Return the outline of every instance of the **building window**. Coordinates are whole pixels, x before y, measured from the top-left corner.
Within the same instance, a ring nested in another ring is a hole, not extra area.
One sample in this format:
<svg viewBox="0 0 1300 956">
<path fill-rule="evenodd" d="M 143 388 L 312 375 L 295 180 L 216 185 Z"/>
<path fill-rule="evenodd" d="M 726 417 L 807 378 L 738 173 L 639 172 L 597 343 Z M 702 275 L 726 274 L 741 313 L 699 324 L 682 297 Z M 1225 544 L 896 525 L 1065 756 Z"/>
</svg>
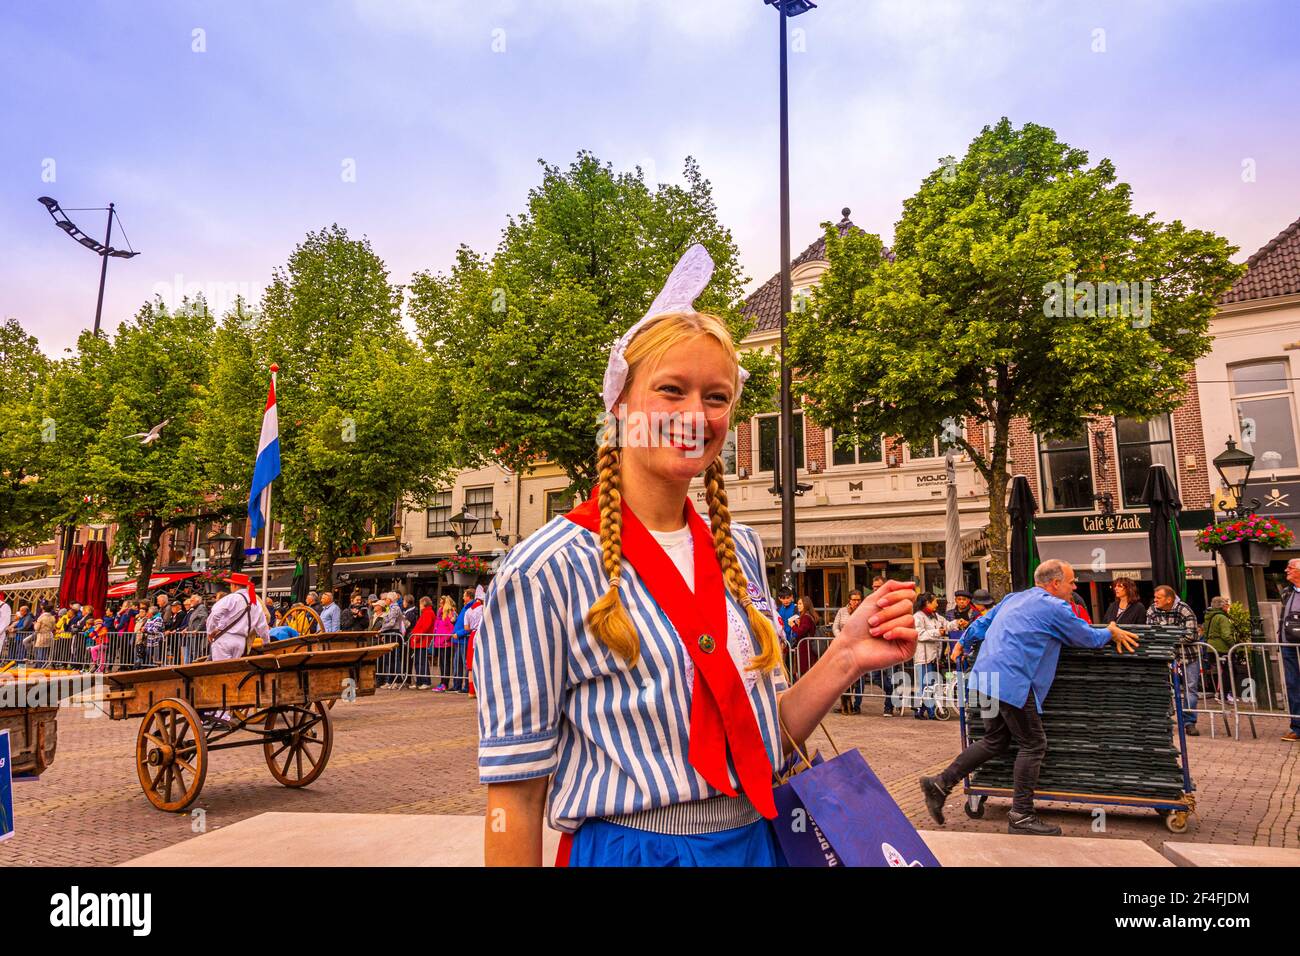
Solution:
<svg viewBox="0 0 1300 956">
<path fill-rule="evenodd" d="M 779 416 L 775 415 L 758 417 L 758 472 L 773 472 L 776 456 L 776 443 L 779 430 Z M 804 450 L 804 432 L 803 413 L 798 411 L 793 414 L 793 440 L 795 455 L 795 465 L 797 470 L 801 470 L 805 467 Z"/>
<path fill-rule="evenodd" d="M 465 489 L 465 510 L 477 518 L 479 523 L 475 527 L 475 533 L 482 533 L 490 529 L 490 523 L 493 513 L 493 486 L 485 486 Z"/>
<path fill-rule="evenodd" d="M 574 498 L 564 490 L 546 492 L 546 522 L 550 521 L 556 517 L 565 515 L 573 508 Z"/>
<path fill-rule="evenodd" d="M 737 471 L 737 429 L 730 429 L 719 456 L 722 464 L 724 475 L 735 475 Z"/>
<path fill-rule="evenodd" d="M 432 503 L 426 510 L 426 537 L 445 536 L 451 529 L 448 519 L 451 515 L 451 505 L 452 495 L 451 491 L 444 491 L 434 494 Z"/>
<path fill-rule="evenodd" d="M 1040 471 L 1044 511 L 1087 510 L 1093 508 L 1094 498 L 1090 452 L 1086 429 L 1077 436 L 1064 439 L 1039 439 Z"/>
<path fill-rule="evenodd" d="M 1230 367 L 1232 397 L 1238 420 L 1241 448 L 1255 456 L 1254 468 L 1259 472 L 1298 467 L 1293 393 L 1289 377 L 1289 363 L 1281 359 Z"/>
<path fill-rule="evenodd" d="M 919 445 L 907 444 L 908 456 L 911 460 L 938 458 L 944 457 L 949 448 L 957 448 L 957 439 L 963 437 L 964 428 L 958 427 L 954 419 L 948 419 L 942 422 L 940 434 L 926 443 Z"/>
<path fill-rule="evenodd" d="M 1172 480 L 1176 481 L 1171 422 L 1169 414 L 1145 421 L 1123 418 L 1116 419 L 1116 430 L 1121 486 L 1125 508 L 1143 507 L 1141 498 L 1151 464 L 1163 464 Z"/>
<path fill-rule="evenodd" d="M 883 436 L 878 437 L 875 441 L 864 444 L 855 444 L 852 448 L 842 449 L 835 445 L 835 435 L 833 429 L 828 429 L 827 441 L 832 446 L 832 466 L 848 466 L 873 463 L 879 463 L 883 461 Z"/>
</svg>

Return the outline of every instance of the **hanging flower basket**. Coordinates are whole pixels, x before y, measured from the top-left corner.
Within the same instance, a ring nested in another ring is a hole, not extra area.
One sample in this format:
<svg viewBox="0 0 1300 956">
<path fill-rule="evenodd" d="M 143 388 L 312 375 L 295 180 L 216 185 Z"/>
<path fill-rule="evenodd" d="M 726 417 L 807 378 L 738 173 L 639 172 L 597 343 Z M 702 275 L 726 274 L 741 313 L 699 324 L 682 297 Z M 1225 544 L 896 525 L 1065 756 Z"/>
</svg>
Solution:
<svg viewBox="0 0 1300 956">
<path fill-rule="evenodd" d="M 478 583 L 479 579 L 491 573 L 491 567 L 488 562 L 476 557 L 458 555 L 440 560 L 435 566 L 435 571 L 443 575 L 445 582 L 457 586 L 470 587 Z"/>
<path fill-rule="evenodd" d="M 1251 515 L 1246 518 L 1217 522 L 1197 533 L 1196 541 L 1199 550 L 1217 552 L 1228 566 L 1236 567 L 1268 565 L 1272 550 L 1289 548 L 1293 542 L 1294 535 L 1279 519 Z"/>
</svg>

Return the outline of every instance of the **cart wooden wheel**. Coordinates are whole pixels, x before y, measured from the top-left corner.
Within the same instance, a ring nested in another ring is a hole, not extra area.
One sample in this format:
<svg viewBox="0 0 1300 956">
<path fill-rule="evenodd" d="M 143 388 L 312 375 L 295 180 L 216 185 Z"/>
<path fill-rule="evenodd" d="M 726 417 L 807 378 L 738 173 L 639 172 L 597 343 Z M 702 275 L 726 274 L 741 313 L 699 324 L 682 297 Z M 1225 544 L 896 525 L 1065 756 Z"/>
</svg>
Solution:
<svg viewBox="0 0 1300 956">
<path fill-rule="evenodd" d="M 156 703 L 143 718 L 137 737 L 136 756 L 138 778 L 146 796 L 156 808 L 169 812 L 181 812 L 196 799 L 202 788 L 207 770 L 207 743 L 198 714 L 187 701 L 168 697 Z"/>
<path fill-rule="evenodd" d="M 287 706 L 273 711 L 268 715 L 264 732 L 277 734 L 276 738 L 263 744 L 266 761 L 273 777 L 285 787 L 302 787 L 311 783 L 323 772 L 332 751 L 332 722 L 326 703 L 318 701 L 309 706 Z"/>
<path fill-rule="evenodd" d="M 324 632 L 323 622 L 315 610 L 304 604 L 295 604 L 285 613 L 282 623 L 295 629 L 300 635 L 319 634 Z"/>
<path fill-rule="evenodd" d="M 1167 829 L 1173 833 L 1181 833 L 1186 831 L 1188 824 L 1188 815 L 1187 811 L 1175 811 L 1164 814 L 1164 822 Z"/>
<path fill-rule="evenodd" d="M 257 726 L 265 722 L 266 717 L 265 714 L 259 714 L 258 708 L 251 706 L 246 707 L 234 707 L 230 708 L 230 712 L 232 719 L 240 722 L 245 726 Z"/>
<path fill-rule="evenodd" d="M 985 804 L 987 797 L 983 795 L 968 795 L 964 803 L 964 808 L 967 816 L 973 819 L 979 819 L 983 818 L 985 810 Z"/>
</svg>

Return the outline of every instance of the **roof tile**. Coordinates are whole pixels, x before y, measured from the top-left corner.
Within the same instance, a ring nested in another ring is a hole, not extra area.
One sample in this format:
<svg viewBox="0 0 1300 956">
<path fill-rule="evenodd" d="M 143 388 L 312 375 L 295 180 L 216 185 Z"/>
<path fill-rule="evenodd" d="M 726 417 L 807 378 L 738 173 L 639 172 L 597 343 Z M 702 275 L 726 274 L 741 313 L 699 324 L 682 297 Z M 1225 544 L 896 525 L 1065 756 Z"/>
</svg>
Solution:
<svg viewBox="0 0 1300 956">
<path fill-rule="evenodd" d="M 1300 294 L 1300 218 L 1286 228 L 1247 260 L 1248 269 L 1220 300 L 1221 304 Z"/>
</svg>

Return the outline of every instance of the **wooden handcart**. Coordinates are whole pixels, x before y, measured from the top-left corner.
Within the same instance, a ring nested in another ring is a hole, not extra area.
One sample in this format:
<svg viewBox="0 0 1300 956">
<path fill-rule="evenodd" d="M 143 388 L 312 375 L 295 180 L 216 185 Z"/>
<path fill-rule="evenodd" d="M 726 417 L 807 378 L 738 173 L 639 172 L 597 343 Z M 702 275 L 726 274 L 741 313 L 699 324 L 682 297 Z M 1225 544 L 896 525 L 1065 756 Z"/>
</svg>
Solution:
<svg viewBox="0 0 1300 956">
<path fill-rule="evenodd" d="M 44 671 L 29 672 L 26 668 L 7 667 L 0 671 L 0 730 L 9 730 L 11 770 L 14 777 L 38 778 L 54 761 L 57 743 L 57 717 L 61 700 L 83 690 L 75 681 L 79 675 L 74 670 L 51 673 Z"/>
<path fill-rule="evenodd" d="M 209 751 L 260 745 L 272 776 L 285 787 L 309 786 L 324 770 L 333 748 L 333 731 L 328 705 L 342 697 L 374 695 L 376 660 L 395 648 L 394 644 L 365 647 L 337 647 L 321 650 L 284 649 L 230 660 L 105 674 L 108 690 L 103 698 L 112 719 L 143 718 L 137 735 L 135 755 L 138 778 L 147 798 L 156 808 L 170 812 L 182 812 L 198 797 L 206 778 Z M 213 719 L 225 714 L 225 723 Z"/>
</svg>

